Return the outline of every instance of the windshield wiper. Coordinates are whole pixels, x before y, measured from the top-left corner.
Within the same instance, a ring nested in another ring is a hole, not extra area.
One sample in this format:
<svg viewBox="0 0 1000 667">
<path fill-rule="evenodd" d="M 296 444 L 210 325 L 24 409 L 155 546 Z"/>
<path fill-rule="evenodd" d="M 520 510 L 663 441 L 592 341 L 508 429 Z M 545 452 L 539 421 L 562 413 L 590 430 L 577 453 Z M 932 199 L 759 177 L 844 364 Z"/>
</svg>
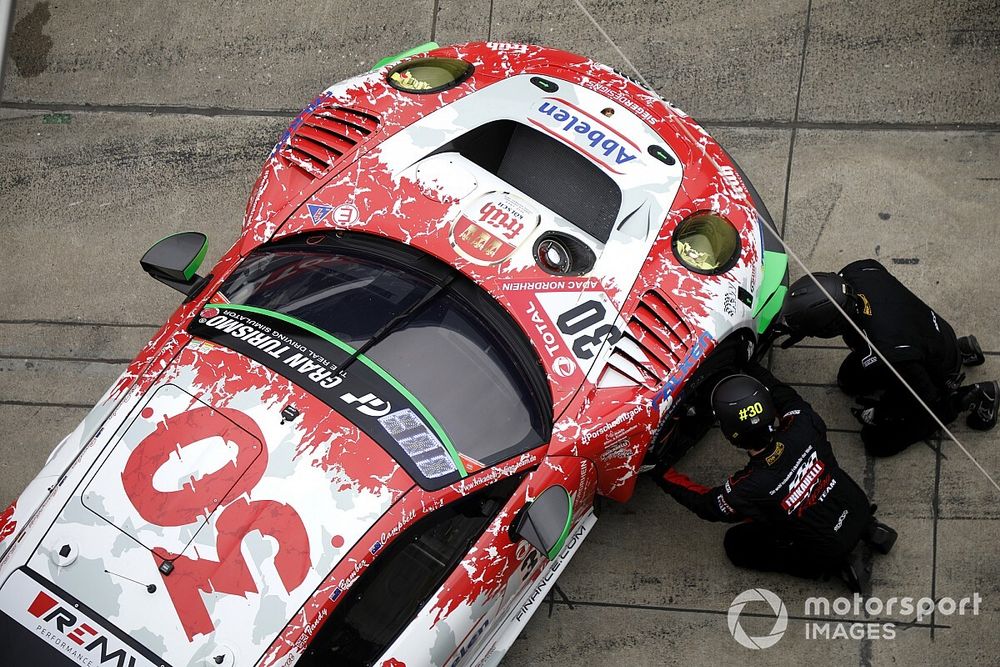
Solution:
<svg viewBox="0 0 1000 667">
<path fill-rule="evenodd" d="M 362 355 L 379 343 L 400 326 L 422 310 L 446 290 L 455 279 L 455 275 L 453 272 L 440 282 L 435 284 L 421 299 L 385 324 L 367 341 L 352 354 L 338 370 L 342 373 Z"/>
</svg>

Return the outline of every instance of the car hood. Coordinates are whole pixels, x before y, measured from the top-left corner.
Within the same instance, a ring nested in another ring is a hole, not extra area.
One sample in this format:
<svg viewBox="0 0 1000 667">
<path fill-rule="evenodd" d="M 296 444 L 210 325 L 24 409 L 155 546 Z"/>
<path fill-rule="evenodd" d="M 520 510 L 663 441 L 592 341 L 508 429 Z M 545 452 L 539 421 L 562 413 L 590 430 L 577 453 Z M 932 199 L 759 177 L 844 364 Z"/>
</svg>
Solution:
<svg viewBox="0 0 1000 667">
<path fill-rule="evenodd" d="M 237 664 L 254 664 L 346 552 L 414 485 L 413 480 L 383 448 L 346 417 L 281 375 L 235 350 L 193 338 L 164 370 L 156 383 L 130 404 L 128 416 L 114 432 L 98 434 L 100 454 L 83 475 L 67 481 L 77 486 L 22 570 L 30 576 L 9 579 L 24 590 L 3 598 L 31 606 L 39 593 L 64 605 L 80 603 L 89 628 L 118 630 L 164 663 L 175 665 L 201 664 L 217 655 L 232 655 Z M 74 628 L 48 628 L 40 615 L 35 634 L 51 643 Z"/>
<path fill-rule="evenodd" d="M 300 114 L 275 148 L 251 195 L 240 249 L 244 255 L 261 244 L 287 236 L 332 230 L 378 234 L 409 244 L 457 268 L 495 298 L 528 334 L 548 375 L 555 416 L 563 415 L 581 386 L 616 387 L 662 383 L 662 372 L 647 380 L 611 367 L 611 356 L 618 351 L 642 365 L 665 366 L 669 375 L 703 334 L 716 342 L 738 329 L 763 330 L 781 303 L 776 298 L 763 316 L 761 218 L 746 186 L 721 148 L 689 117 L 609 68 L 575 55 L 531 45 L 473 43 L 433 50 L 432 57 L 458 57 L 476 66 L 469 79 L 434 96 L 392 88 L 384 68 L 331 86 Z M 682 266 L 672 247 L 674 231 L 683 220 L 703 211 L 715 211 L 735 227 L 741 238 L 739 259 L 723 274 L 709 276 Z M 661 302 L 683 325 L 684 340 L 670 342 L 676 348 L 656 359 L 626 341 L 627 351 L 613 347 L 646 297 Z M 364 138 L 321 169 L 297 164 L 297 156 L 323 126 L 333 132 L 344 123 L 366 126 Z M 544 268 L 537 252 L 544 237 L 586 246 L 594 257 L 577 270 Z M 584 165 L 566 169 L 559 161 L 542 162 L 540 157 L 565 148 Z M 507 123 L 533 138 L 505 143 L 493 129 Z M 566 203 L 593 191 L 593 206 L 581 212 Z M 502 160 L 488 151 L 503 145 Z"/>
</svg>

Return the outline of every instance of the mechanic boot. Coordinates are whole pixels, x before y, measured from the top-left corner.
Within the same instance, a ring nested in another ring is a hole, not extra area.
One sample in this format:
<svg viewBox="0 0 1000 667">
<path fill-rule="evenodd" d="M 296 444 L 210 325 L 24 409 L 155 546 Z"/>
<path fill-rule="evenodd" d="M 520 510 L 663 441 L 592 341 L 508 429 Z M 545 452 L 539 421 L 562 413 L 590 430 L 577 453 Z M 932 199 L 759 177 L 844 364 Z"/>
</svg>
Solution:
<svg viewBox="0 0 1000 667">
<path fill-rule="evenodd" d="M 879 522 L 873 517 L 862 535 L 862 540 L 875 551 L 883 555 L 889 554 L 899 534 L 894 529 L 887 525 Z"/>
<path fill-rule="evenodd" d="M 958 338 L 957 340 L 963 366 L 969 367 L 982 365 L 985 361 L 985 357 L 975 336 L 970 335 Z"/>
<path fill-rule="evenodd" d="M 865 597 L 870 596 L 870 577 L 871 573 L 870 566 L 866 567 L 862 556 L 862 550 L 856 547 L 851 553 L 846 556 L 844 561 L 841 565 L 838 574 L 852 593 L 858 593 Z"/>
<path fill-rule="evenodd" d="M 975 383 L 971 411 L 966 420 L 969 427 L 976 430 L 984 431 L 992 429 L 997 423 L 997 414 L 1000 407 L 1000 384 L 996 381 Z"/>
</svg>

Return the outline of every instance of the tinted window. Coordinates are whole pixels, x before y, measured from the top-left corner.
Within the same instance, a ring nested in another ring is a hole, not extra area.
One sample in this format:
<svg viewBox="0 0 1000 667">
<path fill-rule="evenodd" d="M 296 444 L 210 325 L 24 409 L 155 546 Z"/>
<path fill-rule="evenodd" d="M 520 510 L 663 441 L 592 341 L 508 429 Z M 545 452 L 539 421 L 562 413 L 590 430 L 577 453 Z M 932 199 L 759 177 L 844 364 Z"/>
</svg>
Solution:
<svg viewBox="0 0 1000 667">
<path fill-rule="evenodd" d="M 397 243 L 369 238 L 361 244 L 338 240 L 312 246 L 293 240 L 256 250 L 219 290 L 231 303 L 254 306 L 293 316 L 344 341 L 375 362 L 419 400 L 438 421 L 465 460 L 466 467 L 486 466 L 545 442 L 551 423 L 551 404 L 542 370 L 526 336 L 494 300 L 457 272 L 422 255 L 407 264 Z"/>
<path fill-rule="evenodd" d="M 252 254 L 226 283 L 221 290 L 230 302 L 266 308 L 297 317 L 314 325 L 356 347 L 364 343 L 389 321 L 417 302 L 433 285 L 421 278 L 362 257 L 341 255 L 325 252 L 307 252 L 277 249 Z"/>
<path fill-rule="evenodd" d="M 521 376 L 510 362 L 495 335 L 481 325 L 473 314 L 453 295 L 434 301 L 403 328 L 391 334 L 368 352 L 368 356 L 386 369 L 421 400 L 442 424 L 460 452 L 482 463 L 492 462 L 506 450 L 531 441 L 534 430 L 531 405 L 523 399 L 529 390 Z M 541 443 L 535 435 L 535 444 Z"/>
<path fill-rule="evenodd" d="M 317 666 L 330 665 L 349 667 L 372 664 L 407 626 L 449 575 L 512 495 L 522 478 L 517 476 L 502 481 L 478 493 L 454 502 L 416 523 L 387 548 L 352 587 L 348 597 L 341 602 L 318 632 L 297 665 Z"/>
</svg>

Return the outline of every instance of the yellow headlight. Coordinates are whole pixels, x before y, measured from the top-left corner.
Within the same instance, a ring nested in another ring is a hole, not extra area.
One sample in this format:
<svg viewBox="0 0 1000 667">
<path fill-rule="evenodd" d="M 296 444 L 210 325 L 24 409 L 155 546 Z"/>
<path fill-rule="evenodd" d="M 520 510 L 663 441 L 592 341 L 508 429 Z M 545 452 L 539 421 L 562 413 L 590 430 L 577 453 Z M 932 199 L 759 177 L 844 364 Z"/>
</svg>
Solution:
<svg viewBox="0 0 1000 667">
<path fill-rule="evenodd" d="M 736 229 L 726 220 L 720 216 L 712 213 L 698 213 L 682 221 L 676 228 L 673 238 L 673 248 L 676 257 L 685 267 L 698 273 L 715 274 L 725 272 L 735 264 L 739 257 L 741 248 L 739 235 Z"/>
<path fill-rule="evenodd" d="M 473 66 L 469 63 L 460 59 L 448 58 L 423 58 L 399 64 L 390 71 L 388 78 L 390 85 L 405 92 L 416 93 L 431 93 L 438 92 L 457 85 L 468 78 L 472 74 Z"/>
</svg>

